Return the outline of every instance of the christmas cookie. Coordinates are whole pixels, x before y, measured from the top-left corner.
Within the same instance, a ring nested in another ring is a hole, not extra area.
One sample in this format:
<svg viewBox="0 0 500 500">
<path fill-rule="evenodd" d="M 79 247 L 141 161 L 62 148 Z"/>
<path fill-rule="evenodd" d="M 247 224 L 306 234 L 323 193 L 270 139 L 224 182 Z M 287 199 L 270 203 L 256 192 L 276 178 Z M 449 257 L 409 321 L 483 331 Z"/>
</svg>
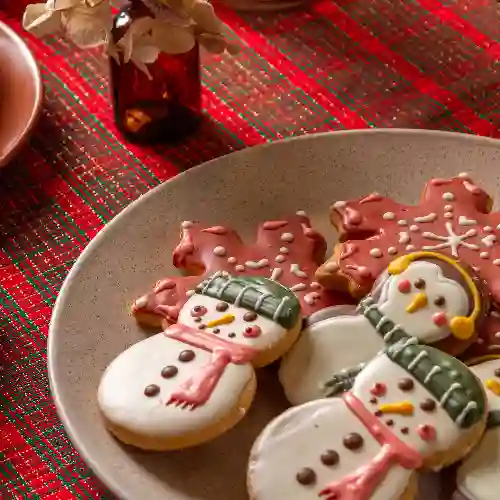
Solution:
<svg viewBox="0 0 500 500">
<path fill-rule="evenodd" d="M 459 467 L 457 475 L 457 490 L 468 500 L 498 500 L 499 496 L 498 485 L 498 479 L 500 475 L 500 359 L 493 359 L 471 367 L 472 372 L 480 379 L 484 386 L 487 394 L 489 410 L 487 426 L 487 431 L 479 444 Z"/>
<path fill-rule="evenodd" d="M 299 404 L 326 396 L 325 383 L 331 374 L 369 361 L 386 345 L 414 335 L 422 343 L 431 344 L 452 354 L 461 353 L 476 340 L 476 328 L 478 320 L 482 318 L 488 306 L 480 291 L 479 284 L 463 266 L 453 259 L 434 252 L 414 252 L 393 262 L 375 285 L 371 294 L 361 301 L 357 309 L 347 314 L 344 306 L 336 316 L 331 309 L 324 319 L 319 319 L 305 328 L 297 342 L 282 360 L 279 375 L 287 397 L 292 404 Z"/>
<path fill-rule="evenodd" d="M 233 278 L 227 273 L 219 272 L 197 286 L 180 311 L 178 324 L 171 325 L 163 332 L 133 345 L 112 361 L 102 377 L 98 391 L 98 403 L 108 428 L 121 441 L 141 448 L 153 450 L 172 450 L 196 445 L 216 437 L 236 424 L 245 414 L 253 399 L 256 386 L 254 368 L 271 363 L 287 351 L 296 339 L 301 327 L 300 305 L 295 295 L 286 288 L 268 279 L 251 277 Z"/>
<path fill-rule="evenodd" d="M 479 441 L 486 426 L 487 404 L 482 384 L 460 361 L 434 348 L 418 345 L 416 339 L 410 338 L 396 343 L 370 362 L 356 378 L 353 385 L 342 397 L 316 400 L 290 409 L 272 421 L 265 429 L 255 443 L 250 456 L 247 479 L 251 500 L 293 499 L 298 500 L 412 500 L 416 492 L 417 473 L 422 470 L 437 470 L 459 460 Z M 344 385 L 349 378 L 341 374 L 337 382 Z"/>
<path fill-rule="evenodd" d="M 166 278 L 158 282 L 152 291 L 136 300 L 132 307 L 133 314 L 140 323 L 151 326 L 164 326 L 177 320 L 180 309 L 192 293 L 198 283 L 219 270 L 226 271 L 236 276 L 259 276 L 268 278 L 278 282 L 291 289 L 299 299 L 305 316 L 329 306 L 350 302 L 348 297 L 337 292 L 324 290 L 313 278 L 318 265 L 325 259 L 326 243 L 323 237 L 311 227 L 308 217 L 301 211 L 295 215 L 281 220 L 266 221 L 259 226 L 256 243 L 246 245 L 233 229 L 223 226 L 206 227 L 198 223 L 186 221 L 181 224 L 181 240 L 173 254 L 173 264 L 188 276 Z"/>
<path fill-rule="evenodd" d="M 420 204 L 416 206 L 407 206 L 377 194 L 353 201 L 340 201 L 334 204 L 331 210 L 331 221 L 340 233 L 340 242 L 335 248 L 333 257 L 321 266 L 316 273 L 317 280 L 328 289 L 348 290 L 353 295 L 361 297 L 368 293 L 374 281 L 393 259 L 404 254 L 420 250 L 436 251 L 457 259 L 475 269 L 490 287 L 494 301 L 500 305 L 500 212 L 491 213 L 492 199 L 464 173 L 455 178 L 430 180 L 425 187 Z"/>
</svg>

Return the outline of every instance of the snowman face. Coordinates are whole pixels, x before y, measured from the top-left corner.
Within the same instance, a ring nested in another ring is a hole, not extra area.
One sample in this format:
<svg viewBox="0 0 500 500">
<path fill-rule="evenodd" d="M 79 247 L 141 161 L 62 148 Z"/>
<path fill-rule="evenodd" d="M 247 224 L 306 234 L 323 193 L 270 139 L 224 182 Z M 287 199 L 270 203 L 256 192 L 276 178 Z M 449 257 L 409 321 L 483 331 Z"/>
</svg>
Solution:
<svg viewBox="0 0 500 500">
<path fill-rule="evenodd" d="M 427 457 L 435 453 L 448 450 L 460 437 L 461 430 L 446 412 L 432 394 L 403 368 L 393 362 L 386 355 L 380 355 L 371 362 L 357 377 L 352 392 L 362 401 L 366 408 L 378 418 L 380 422 L 387 426 L 396 437 Z"/>
<path fill-rule="evenodd" d="M 186 325 L 198 330 L 213 334 L 227 341 L 252 347 L 259 350 L 268 349 L 285 337 L 288 331 L 276 322 L 253 311 L 206 295 L 194 294 L 185 304 L 179 314 L 178 323 Z"/>
<path fill-rule="evenodd" d="M 466 316 L 469 311 L 469 300 L 466 292 L 460 283 L 444 276 L 441 267 L 434 263 L 423 261 L 417 261 L 410 264 L 406 270 L 400 274 L 389 277 L 383 286 L 379 306 L 381 311 L 390 319 L 404 328 L 410 336 L 414 336 L 426 343 L 436 342 L 450 335 L 449 324 L 450 320 L 456 316 Z"/>
</svg>

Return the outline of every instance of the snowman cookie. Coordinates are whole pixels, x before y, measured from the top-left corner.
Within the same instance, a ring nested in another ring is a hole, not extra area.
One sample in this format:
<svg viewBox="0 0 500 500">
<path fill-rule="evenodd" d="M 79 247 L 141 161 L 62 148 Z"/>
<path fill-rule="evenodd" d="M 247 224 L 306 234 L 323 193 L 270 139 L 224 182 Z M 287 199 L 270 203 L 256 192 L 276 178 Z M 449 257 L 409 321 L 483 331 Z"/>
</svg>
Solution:
<svg viewBox="0 0 500 500">
<path fill-rule="evenodd" d="M 500 475 L 500 358 L 496 358 L 471 367 L 471 371 L 480 379 L 484 386 L 487 394 L 489 410 L 486 433 L 479 444 L 459 467 L 457 475 L 457 490 L 466 500 L 498 500 L 499 496 L 498 485 L 498 479 Z"/>
<path fill-rule="evenodd" d="M 392 261 L 388 270 L 375 285 L 372 293 L 362 300 L 357 309 L 347 314 L 345 307 L 340 310 L 340 315 L 326 315 L 326 319 L 312 322 L 302 333 L 298 341 L 282 360 L 278 377 L 291 404 L 299 404 L 329 395 L 324 386 L 331 374 L 369 361 L 386 345 L 411 336 L 418 338 L 420 343 L 431 344 L 451 354 L 456 354 L 465 350 L 476 338 L 475 328 L 478 320 L 487 308 L 479 284 L 465 268 L 449 257 L 433 252 L 416 252 Z"/>
<path fill-rule="evenodd" d="M 434 348 L 418 344 L 415 338 L 401 340 L 373 359 L 356 378 L 353 385 L 342 397 L 315 400 L 290 409 L 272 421 L 264 430 L 254 444 L 249 461 L 247 480 L 251 500 L 293 499 L 298 500 L 409 500 L 415 497 L 417 473 L 422 470 L 437 470 L 461 459 L 479 440 L 486 426 L 487 406 L 486 396 L 481 383 L 460 361 Z M 339 383 L 345 382 L 344 375 L 339 374 Z"/>
<path fill-rule="evenodd" d="M 181 309 L 178 323 L 170 326 L 163 332 L 133 345 L 114 359 L 103 374 L 98 391 L 98 403 L 108 428 L 121 441 L 144 449 L 167 450 L 190 447 L 212 439 L 235 425 L 245 414 L 253 399 L 256 387 L 254 368 L 271 363 L 287 351 L 296 339 L 301 327 L 300 303 L 292 291 L 273 281 L 257 277 L 234 278 L 226 272 L 219 272 L 200 284 Z"/>
</svg>

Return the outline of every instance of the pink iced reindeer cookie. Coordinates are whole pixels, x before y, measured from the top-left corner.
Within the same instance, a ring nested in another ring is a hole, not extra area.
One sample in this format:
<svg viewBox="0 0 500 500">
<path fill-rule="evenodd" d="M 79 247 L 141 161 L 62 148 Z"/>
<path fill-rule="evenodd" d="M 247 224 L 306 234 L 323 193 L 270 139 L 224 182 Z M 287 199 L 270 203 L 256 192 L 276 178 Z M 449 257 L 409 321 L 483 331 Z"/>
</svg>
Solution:
<svg viewBox="0 0 500 500">
<path fill-rule="evenodd" d="M 271 422 L 258 438 L 251 452 L 247 478 L 251 500 L 275 500 L 279 498 L 298 500 L 408 500 L 415 498 L 417 473 L 426 469 L 436 470 L 459 460 L 477 443 L 485 429 L 487 412 L 486 397 L 480 382 L 460 361 L 434 348 L 416 344 L 416 338 L 406 338 L 388 348 L 364 367 L 354 380 L 354 385 L 340 397 L 316 400 L 291 408 Z M 345 372 L 335 376 L 331 386 L 338 384 L 339 393 L 345 390 L 353 374 Z"/>
<path fill-rule="evenodd" d="M 141 448 L 155 450 L 169 450 L 193 446 L 214 438 L 235 425 L 245 414 L 252 402 L 256 387 L 255 368 L 271 363 L 287 351 L 296 339 L 301 327 L 300 303 L 293 292 L 279 284 L 266 278 L 250 277 L 235 278 L 222 270 L 200 283 L 179 312 L 179 323 L 169 326 L 166 330 L 130 347 L 111 362 L 102 377 L 98 392 L 98 403 L 108 428 L 121 441 Z"/>
</svg>

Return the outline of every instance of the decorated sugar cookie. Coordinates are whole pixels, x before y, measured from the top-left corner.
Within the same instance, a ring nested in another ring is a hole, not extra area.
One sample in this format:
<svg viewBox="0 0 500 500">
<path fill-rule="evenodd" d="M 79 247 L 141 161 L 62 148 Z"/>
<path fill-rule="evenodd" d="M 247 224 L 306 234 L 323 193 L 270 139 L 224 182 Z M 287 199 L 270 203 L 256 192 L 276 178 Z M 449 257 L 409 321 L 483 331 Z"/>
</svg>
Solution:
<svg viewBox="0 0 500 500">
<path fill-rule="evenodd" d="M 314 280 L 314 274 L 319 264 L 323 262 L 326 250 L 326 243 L 323 237 L 311 227 L 309 218 L 301 210 L 295 215 L 279 220 L 266 221 L 259 226 L 256 242 L 246 245 L 235 230 L 225 226 L 204 226 L 199 223 L 188 221 L 182 222 L 181 233 L 181 240 L 173 253 L 173 265 L 188 276 L 177 276 L 160 280 L 151 292 L 137 299 L 132 307 L 133 314 L 140 323 L 152 326 L 165 326 L 177 320 L 180 309 L 200 282 L 218 271 L 225 271 L 235 276 L 257 276 L 269 278 L 282 284 L 292 290 L 300 300 L 303 315 L 305 316 L 329 306 L 352 302 L 349 297 L 338 292 L 325 290 Z"/>
<path fill-rule="evenodd" d="M 356 378 L 353 386 L 342 397 L 316 400 L 290 409 L 272 421 L 259 436 L 251 452 L 247 480 L 251 500 L 293 499 L 298 500 L 409 500 L 415 498 L 417 471 L 429 469 L 436 470 L 459 460 L 477 443 L 485 429 L 487 412 L 485 395 L 481 383 L 460 361 L 434 348 L 417 344 L 417 338 L 408 338 L 400 341 L 372 360 Z M 340 373 L 337 382 L 344 386 L 348 377 Z"/>
<path fill-rule="evenodd" d="M 188 447 L 210 440 L 235 425 L 245 414 L 253 399 L 256 384 L 254 368 L 269 364 L 281 356 L 295 341 L 301 326 L 300 304 L 294 294 L 276 282 L 263 278 L 234 278 L 227 273 L 219 272 L 200 284 L 181 309 L 178 324 L 172 325 L 163 332 L 133 345 L 113 360 L 103 375 L 98 392 L 98 403 L 110 431 L 121 441 L 141 448 L 155 450 L 168 450 Z"/>
<path fill-rule="evenodd" d="M 426 344 L 432 344 L 452 354 L 464 351 L 476 338 L 476 323 L 488 308 L 476 282 L 464 267 L 451 258 L 432 252 L 415 252 L 392 262 L 388 270 L 377 283 L 372 293 L 362 300 L 357 309 L 347 315 L 344 307 L 339 314 L 314 322 L 303 331 L 298 341 L 282 360 L 279 376 L 287 397 L 293 405 L 324 397 L 329 391 L 324 387 L 331 374 L 369 361 L 386 345 L 411 336 Z"/>
<path fill-rule="evenodd" d="M 356 296 L 361 297 L 368 293 L 374 281 L 394 259 L 404 254 L 416 251 L 436 251 L 457 259 L 477 270 L 478 274 L 490 286 L 494 302 L 500 304 L 500 212 L 491 212 L 492 200 L 482 188 L 474 184 L 468 174 L 461 174 L 453 179 L 432 179 L 425 187 L 420 204 L 415 206 L 403 205 L 389 198 L 374 194 L 359 200 L 336 202 L 331 209 L 331 221 L 341 234 L 341 243 L 336 246 L 333 257 L 319 268 L 316 274 L 318 281 L 328 289 L 348 290 Z"/>
<path fill-rule="evenodd" d="M 472 372 L 480 379 L 483 384 L 487 394 L 489 410 L 486 433 L 479 444 L 459 467 L 457 475 L 457 489 L 468 500 L 498 500 L 499 496 L 498 482 L 500 475 L 500 359 L 492 359 L 471 367 Z"/>
</svg>

